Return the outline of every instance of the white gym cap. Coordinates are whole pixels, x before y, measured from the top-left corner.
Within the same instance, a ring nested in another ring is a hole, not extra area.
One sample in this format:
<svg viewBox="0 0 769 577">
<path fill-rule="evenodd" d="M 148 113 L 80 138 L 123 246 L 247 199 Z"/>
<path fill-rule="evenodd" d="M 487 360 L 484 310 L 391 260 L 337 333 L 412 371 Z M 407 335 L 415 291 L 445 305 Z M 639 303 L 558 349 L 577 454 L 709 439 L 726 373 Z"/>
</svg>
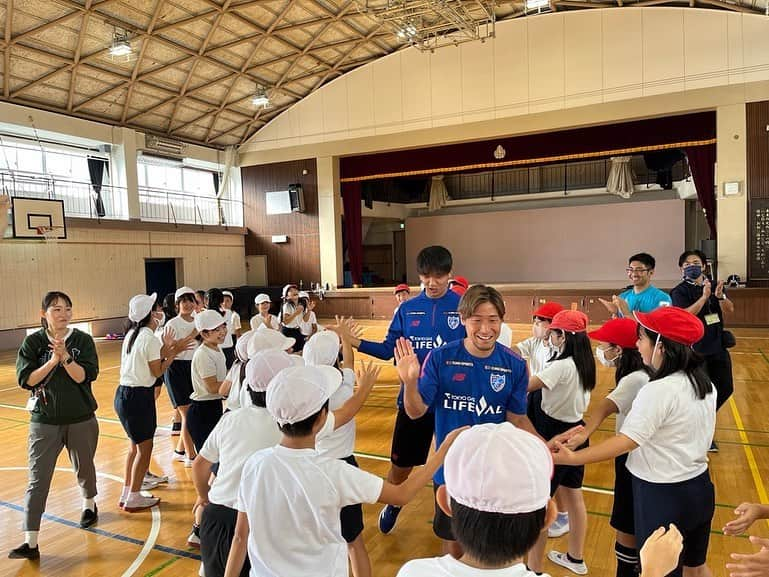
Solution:
<svg viewBox="0 0 769 577">
<path fill-rule="evenodd" d="M 257 306 L 263 302 L 271 302 L 271 301 L 270 297 L 266 294 L 262 293 L 255 297 L 255 301 L 254 301 Z"/>
<path fill-rule="evenodd" d="M 249 360 L 246 367 L 245 383 L 252 391 L 259 392 L 265 392 L 271 380 L 283 369 L 302 365 L 303 361 L 301 357 L 294 355 L 290 355 L 284 351 L 273 349 L 258 352 L 254 357 Z"/>
<path fill-rule="evenodd" d="M 248 330 L 239 337 L 235 346 L 235 351 L 236 355 L 242 362 L 246 362 L 248 359 L 248 344 L 252 335 L 253 335 L 253 330 Z"/>
<path fill-rule="evenodd" d="M 212 330 L 226 323 L 226 321 L 222 314 L 216 311 L 210 309 L 206 309 L 197 314 L 194 321 L 196 330 L 199 332 L 206 330 Z"/>
<path fill-rule="evenodd" d="M 474 426 L 460 434 L 449 449 L 444 462 L 444 474 L 448 493 L 458 503 L 479 511 L 509 514 L 528 513 L 545 508 L 550 498 L 550 483 L 553 473 L 553 462 L 551 454 L 544 442 L 532 434 L 507 422 L 498 424 L 483 424 Z"/>
<path fill-rule="evenodd" d="M 183 286 L 175 291 L 175 295 L 174 296 L 175 300 L 178 300 L 182 295 L 187 294 L 195 295 L 195 290 L 189 287 L 185 286 Z"/>
<path fill-rule="evenodd" d="M 149 295 L 143 295 L 145 294 L 136 295 L 129 300 L 129 311 L 128 316 L 131 321 L 138 322 L 145 318 L 152 310 L 157 298 L 156 292 Z"/>
<path fill-rule="evenodd" d="M 309 299 L 310 297 L 309 293 L 305 291 L 301 291 L 298 293 L 298 297 L 300 298 L 304 298 Z"/>
<path fill-rule="evenodd" d="M 223 290 L 225 291 L 222 291 L 223 296 L 227 296 L 234 300 L 234 296 L 232 292 L 227 290 Z"/>
<path fill-rule="evenodd" d="M 263 323 L 252 335 L 249 341 L 247 349 L 249 359 L 260 351 L 274 349 L 286 351 L 296 343 L 295 338 L 287 337 L 278 331 L 269 328 Z"/>
<path fill-rule="evenodd" d="M 282 298 L 286 298 L 288 293 L 290 289 L 294 288 L 298 288 L 293 284 L 285 284 L 282 290 Z"/>
<path fill-rule="evenodd" d="M 331 395 L 338 389 L 342 380 L 342 375 L 340 371 L 332 367 L 326 366 L 300 366 L 284 369 L 273 378 L 268 385 L 266 397 L 266 408 L 279 425 L 291 424 L 299 422 L 318 412 Z"/>
<path fill-rule="evenodd" d="M 324 365 L 333 366 L 337 362 L 340 345 L 340 340 L 338 335 L 334 332 L 330 330 L 325 330 L 312 335 L 305 344 L 302 351 L 302 355 L 306 364 L 309 365 L 320 366 Z"/>
</svg>

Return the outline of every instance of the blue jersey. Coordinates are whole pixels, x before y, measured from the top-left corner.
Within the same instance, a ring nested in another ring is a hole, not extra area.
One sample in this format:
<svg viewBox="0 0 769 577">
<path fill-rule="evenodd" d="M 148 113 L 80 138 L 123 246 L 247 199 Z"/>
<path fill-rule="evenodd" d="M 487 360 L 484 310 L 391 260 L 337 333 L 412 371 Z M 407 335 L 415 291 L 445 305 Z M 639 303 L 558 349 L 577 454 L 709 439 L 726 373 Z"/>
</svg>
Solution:
<svg viewBox="0 0 769 577">
<path fill-rule="evenodd" d="M 625 291 L 618 295 L 626 301 L 631 312 L 636 312 L 649 313 L 662 306 L 666 306 L 671 304 L 671 297 L 665 292 L 651 285 L 649 285 L 646 289 L 636 294 L 632 288 Z"/>
<path fill-rule="evenodd" d="M 461 297 L 449 289 L 444 296 L 436 299 L 427 297 L 424 292 L 400 305 L 394 315 L 384 341 L 379 343 L 361 340 L 358 351 L 385 360 L 393 359 L 396 340 L 402 336 L 409 340 L 421 364 L 423 364 L 429 352 L 449 342 L 463 339 L 466 335 L 465 328 L 461 323 L 457 308 Z M 398 406 L 402 408 L 402 389 L 400 389 L 397 401 Z"/>
<path fill-rule="evenodd" d="M 528 372 L 526 362 L 509 348 L 498 343 L 490 357 L 481 358 L 470 355 L 461 339 L 433 351 L 424 362 L 419 382 L 419 391 L 424 403 L 435 412 L 435 439 L 437 448 L 452 430 L 462 426 L 489 423 L 501 423 L 507 421 L 507 412 L 525 416 L 527 407 Z M 444 483 L 442 466 L 434 476 L 434 484 L 439 485 Z"/>
</svg>

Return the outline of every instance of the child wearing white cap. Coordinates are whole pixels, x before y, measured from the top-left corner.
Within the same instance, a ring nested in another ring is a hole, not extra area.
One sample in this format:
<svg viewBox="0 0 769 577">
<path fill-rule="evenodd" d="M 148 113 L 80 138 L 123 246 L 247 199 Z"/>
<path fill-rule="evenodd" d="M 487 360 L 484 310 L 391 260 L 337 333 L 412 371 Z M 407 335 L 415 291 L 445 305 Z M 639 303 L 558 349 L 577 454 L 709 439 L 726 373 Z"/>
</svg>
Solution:
<svg viewBox="0 0 769 577">
<path fill-rule="evenodd" d="M 131 443 L 126 458 L 124 486 L 119 505 L 129 512 L 144 510 L 157 504 L 160 498 L 141 495 L 140 490 L 149 465 L 157 422 L 154 388 L 155 381 L 191 341 L 190 337 L 176 341 L 171 330 L 166 330 L 161 334 L 162 342 L 156 338 L 154 332 L 163 317 L 155 292 L 151 295 L 136 295 L 129 302 L 129 318 L 131 326 L 124 340 L 121 353 L 120 381 L 115 393 L 114 408 Z"/>
<path fill-rule="evenodd" d="M 282 333 L 286 336 L 295 339 L 295 344 L 292 352 L 301 352 L 304 346 L 305 338 L 301 330 L 302 318 L 305 312 L 305 306 L 299 301 L 299 290 L 294 284 L 288 284 L 283 287 L 281 309 L 279 319 Z"/>
<path fill-rule="evenodd" d="M 243 397 L 248 395 L 248 390 L 245 384 L 245 374 L 247 363 L 249 359 L 247 351 L 250 339 L 254 332 L 250 330 L 244 333 L 237 341 L 235 348 L 235 360 L 219 390 L 220 394 L 226 397 L 225 407 L 228 412 L 249 404 Z"/>
<path fill-rule="evenodd" d="M 188 430 L 186 422 L 192 388 L 191 366 L 194 352 L 197 347 L 197 341 L 193 341 L 190 348 L 180 353 L 166 370 L 164 374 L 164 381 L 173 407 L 178 410 L 181 416 L 181 429 L 178 442 L 174 452 L 174 460 L 184 462 L 187 467 L 191 466 L 191 460 L 195 454 L 194 444 Z M 196 292 L 191 288 L 184 286 L 176 290 L 174 296 L 177 315 L 169 320 L 165 325 L 173 334 L 174 339 L 178 340 L 196 334 L 196 330 L 193 315 L 197 307 Z"/>
<path fill-rule="evenodd" d="M 303 335 L 308 338 L 317 333 L 319 329 L 316 316 L 314 311 L 315 303 L 311 298 L 308 292 L 304 291 L 300 291 L 299 296 L 299 302 L 305 308 L 301 318 L 300 326 L 300 330 Z"/>
<path fill-rule="evenodd" d="M 281 435 L 272 417 L 265 408 L 267 386 L 272 378 L 283 369 L 302 362 L 301 358 L 292 356 L 280 350 L 268 350 L 257 353 L 246 365 L 246 373 L 243 386 L 251 402 L 221 419 L 207 439 L 193 465 L 192 475 L 198 496 L 195 507 L 202 507 L 202 518 L 200 526 L 200 541 L 201 555 L 206 577 L 219 577 L 223 575 L 236 523 L 237 513 L 235 509 L 243 465 L 249 457 L 259 450 L 276 445 L 280 441 Z M 209 488 L 210 468 L 214 463 L 220 464 L 216 476 Z M 247 576 L 250 565 L 246 562 L 241 573 L 242 577 Z"/>
<path fill-rule="evenodd" d="M 227 332 L 221 347 L 226 359 L 226 366 L 229 371 L 235 360 L 235 351 L 234 347 L 236 342 L 234 319 L 236 314 L 231 308 L 233 301 L 233 294 L 229 291 L 221 291 L 222 301 L 219 310 L 222 314 L 225 320 L 227 328 Z M 239 316 L 238 318 L 238 329 L 239 327 Z"/>
<path fill-rule="evenodd" d="M 268 385 L 265 405 L 280 427 L 282 437 L 279 445 L 255 453 L 244 465 L 237 502 L 238 518 L 224 577 L 238 577 L 243 566 L 247 550 L 252 567 L 251 575 L 347 577 L 348 573 L 346 545 L 341 535 L 340 509 L 348 504 L 381 502 L 403 505 L 414 497 L 440 465 L 457 432 L 451 435 L 425 466 L 417 470 L 401 485 L 395 486 L 376 476 L 319 453 L 315 449 L 315 438 L 327 420 L 329 399 L 341 384 L 342 374 L 331 366 L 285 368 Z"/>
<path fill-rule="evenodd" d="M 255 297 L 254 301 L 258 312 L 250 319 L 250 325 L 252 330 L 256 330 L 263 324 L 274 330 L 280 330 L 280 324 L 277 318 L 270 313 L 271 302 L 270 298 L 267 294 L 261 293 Z"/>
</svg>

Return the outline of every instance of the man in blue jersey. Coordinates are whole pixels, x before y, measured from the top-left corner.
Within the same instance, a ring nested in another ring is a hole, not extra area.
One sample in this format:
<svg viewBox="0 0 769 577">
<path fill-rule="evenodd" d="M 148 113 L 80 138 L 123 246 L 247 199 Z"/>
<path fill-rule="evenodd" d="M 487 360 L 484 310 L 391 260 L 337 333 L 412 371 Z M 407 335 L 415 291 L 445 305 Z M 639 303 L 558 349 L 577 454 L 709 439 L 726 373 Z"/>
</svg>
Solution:
<svg viewBox="0 0 769 577">
<path fill-rule="evenodd" d="M 626 272 L 633 285 L 618 296 L 614 295 L 610 301 L 599 299 L 602 304 L 609 310 L 613 317 L 624 317 L 633 318 L 632 313 L 636 311 L 646 313 L 651 312 L 661 306 L 667 306 L 671 304 L 671 297 L 665 292 L 653 286 L 651 282 L 656 264 L 654 257 L 646 252 L 630 256 Z"/>
<path fill-rule="evenodd" d="M 435 415 L 435 438 L 438 445 L 452 429 L 469 425 L 509 422 L 536 435 L 536 431 L 526 415 L 527 401 L 528 372 L 526 362 L 509 348 L 497 342 L 505 312 L 504 300 L 496 289 L 483 285 L 473 285 L 463 296 L 459 306 L 459 313 L 467 334 L 464 339 L 454 341 L 432 351 L 421 365 L 408 340 L 399 338 L 395 353 L 399 375 L 404 384 L 404 407 L 409 417 L 417 419 L 432 410 Z M 459 559 L 462 552 L 452 533 L 450 519 L 436 503 L 433 528 L 436 535 L 444 540 L 444 551 Z M 443 467 L 434 474 L 434 489 L 444 484 Z"/>
<path fill-rule="evenodd" d="M 447 289 L 453 266 L 451 253 L 443 246 L 430 246 L 421 250 L 417 257 L 417 271 L 424 290 L 417 296 L 402 303 L 395 313 L 384 341 L 380 343 L 350 338 L 351 344 L 361 352 L 385 360 L 393 359 L 397 340 L 402 337 L 407 338 L 421 364 L 430 351 L 452 341 L 464 338 L 466 334 L 457 310 L 460 296 Z M 426 462 L 434 430 L 433 412 L 429 411 L 417 419 L 410 419 L 403 408 L 403 391 L 401 387 L 397 401 L 398 408 L 391 446 L 391 466 L 386 480 L 393 484 L 401 484 L 407 479 L 413 467 L 422 465 Z M 387 535 L 394 528 L 400 508 L 388 505 L 382 509 L 379 518 L 379 530 Z"/>
</svg>

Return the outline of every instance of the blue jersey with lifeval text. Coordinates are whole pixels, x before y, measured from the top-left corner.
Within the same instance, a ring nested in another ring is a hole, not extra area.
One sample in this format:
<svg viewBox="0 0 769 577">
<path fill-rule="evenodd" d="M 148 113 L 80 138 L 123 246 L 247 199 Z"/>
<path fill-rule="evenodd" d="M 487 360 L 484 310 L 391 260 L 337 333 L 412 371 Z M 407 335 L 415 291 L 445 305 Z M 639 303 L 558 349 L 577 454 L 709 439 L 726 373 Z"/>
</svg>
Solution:
<svg viewBox="0 0 769 577">
<path fill-rule="evenodd" d="M 501 423 L 507 421 L 507 411 L 517 415 L 526 415 L 527 405 L 528 370 L 526 362 L 511 349 L 497 342 L 491 356 L 483 358 L 471 356 L 460 339 L 430 353 L 423 365 L 419 383 L 419 392 L 424 403 L 433 409 L 435 416 L 435 434 L 436 450 L 451 431 L 462 426 L 490 423 Z M 434 475 L 433 480 L 436 485 L 444 484 L 443 466 Z"/>
<path fill-rule="evenodd" d="M 384 341 L 380 343 L 361 340 L 358 351 L 388 361 L 394 357 L 395 344 L 398 338 L 403 337 L 409 339 L 421 366 L 430 351 L 452 341 L 463 339 L 466 335 L 465 328 L 461 323 L 457 308 L 461 297 L 449 289 L 441 298 L 429 298 L 423 290 L 418 296 L 401 303 L 394 315 Z M 402 386 L 397 397 L 397 407 L 403 407 L 402 394 Z"/>
</svg>

